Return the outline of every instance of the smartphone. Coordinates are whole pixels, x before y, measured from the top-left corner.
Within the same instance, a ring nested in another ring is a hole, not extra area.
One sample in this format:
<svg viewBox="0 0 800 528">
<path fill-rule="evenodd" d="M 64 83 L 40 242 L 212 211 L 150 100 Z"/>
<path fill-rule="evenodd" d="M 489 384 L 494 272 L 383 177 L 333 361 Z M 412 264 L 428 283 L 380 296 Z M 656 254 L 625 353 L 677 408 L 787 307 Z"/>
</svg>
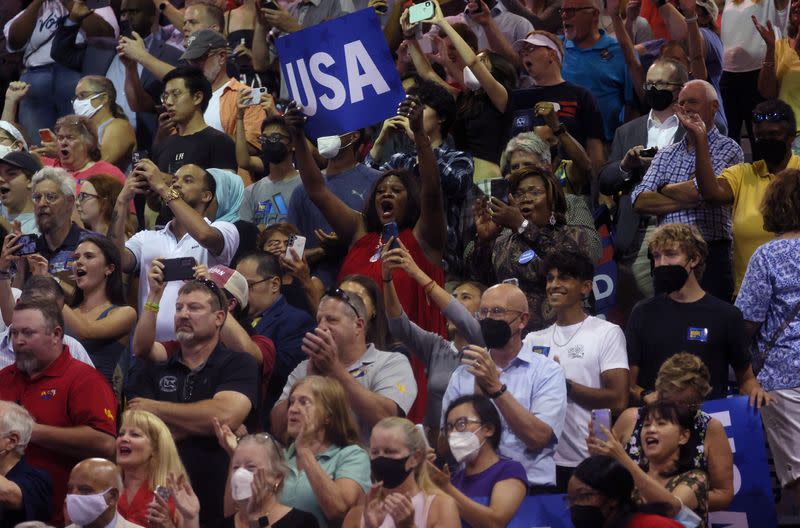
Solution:
<svg viewBox="0 0 800 528">
<path fill-rule="evenodd" d="M 294 257 L 291 252 L 292 248 L 296 253 L 300 259 L 302 259 L 305 246 L 306 242 L 306 237 L 298 235 L 291 235 L 288 240 L 286 253 L 285 256 L 286 259 L 294 260 Z"/>
<path fill-rule="evenodd" d="M 182 280 L 190 280 L 194 278 L 194 268 L 197 264 L 195 257 L 178 257 L 180 258 L 163 259 L 162 261 L 164 265 L 164 280 L 168 282 Z"/>
<path fill-rule="evenodd" d="M 399 241 L 398 243 L 399 234 L 399 230 L 398 226 L 396 222 L 390 222 L 384 225 L 382 236 L 382 241 L 388 241 L 391 237 L 395 237 L 389 249 L 394 249 L 399 247 Z"/>
<path fill-rule="evenodd" d="M 606 408 L 607 409 L 594 409 L 591 411 L 592 421 L 592 434 L 597 438 L 604 441 L 608 441 L 608 436 L 601 430 L 601 425 L 611 431 L 611 410 Z"/>
<path fill-rule="evenodd" d="M 39 129 L 38 132 L 41 142 L 43 143 L 47 142 L 52 143 L 56 142 L 56 137 L 52 130 L 48 129 Z"/>
<path fill-rule="evenodd" d="M 139 151 L 134 151 L 132 154 L 132 165 L 134 166 L 140 162 L 141 160 L 146 159 L 150 156 L 147 150 L 137 150 Z"/>
<path fill-rule="evenodd" d="M 409 24 L 413 25 L 423 21 L 431 19 L 435 14 L 434 5 L 430 0 L 422 3 L 412 5 L 408 8 L 409 14 Z"/>
<path fill-rule="evenodd" d="M 38 238 L 38 236 L 34 234 L 27 234 L 20 236 L 16 243 L 23 246 L 14 253 L 17 256 L 24 256 L 33 254 L 38 252 L 36 245 Z"/>
<path fill-rule="evenodd" d="M 490 192 L 491 196 L 496 198 L 507 204 L 509 203 L 508 197 L 510 192 L 510 188 L 508 180 L 502 178 L 490 179 Z"/>
<path fill-rule="evenodd" d="M 110 0 L 86 0 L 86 5 L 88 9 L 92 10 L 101 9 L 99 8 L 109 7 L 111 4 Z"/>
<path fill-rule="evenodd" d="M 249 101 L 245 103 L 249 106 L 254 106 L 260 104 L 261 101 L 264 94 L 268 94 L 268 89 L 264 87 L 255 87 L 251 89 Z"/>
<path fill-rule="evenodd" d="M 261 7 L 266 9 L 277 10 L 280 8 L 278 6 L 274 1 L 270 0 L 262 0 L 261 3 Z"/>
<path fill-rule="evenodd" d="M 155 491 L 156 494 L 161 497 L 164 501 L 168 502 L 171 497 L 171 491 L 167 488 L 163 486 L 156 486 Z"/>
<path fill-rule="evenodd" d="M 655 156 L 658 151 L 658 147 L 654 145 L 654 147 L 647 148 L 640 151 L 639 156 L 642 157 L 648 157 L 650 158 Z"/>
</svg>

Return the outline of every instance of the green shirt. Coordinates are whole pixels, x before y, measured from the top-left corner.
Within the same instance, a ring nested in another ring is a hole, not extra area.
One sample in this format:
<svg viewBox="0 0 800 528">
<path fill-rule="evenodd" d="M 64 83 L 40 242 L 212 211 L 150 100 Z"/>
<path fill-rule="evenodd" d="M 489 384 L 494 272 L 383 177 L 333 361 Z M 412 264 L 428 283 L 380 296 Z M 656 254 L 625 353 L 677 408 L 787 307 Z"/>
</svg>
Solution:
<svg viewBox="0 0 800 528">
<path fill-rule="evenodd" d="M 366 451 L 358 445 L 351 445 L 344 447 L 340 447 L 332 445 L 323 453 L 316 455 L 316 459 L 322 468 L 334 481 L 344 478 L 350 479 L 357 483 L 366 493 L 371 486 L 371 475 L 370 460 Z M 321 528 L 327 528 L 329 524 L 312 489 L 305 471 L 299 471 L 297 467 L 297 458 L 294 443 L 285 452 L 290 471 L 286 479 L 279 500 L 282 504 L 308 512 L 314 515 L 317 519 Z"/>
</svg>

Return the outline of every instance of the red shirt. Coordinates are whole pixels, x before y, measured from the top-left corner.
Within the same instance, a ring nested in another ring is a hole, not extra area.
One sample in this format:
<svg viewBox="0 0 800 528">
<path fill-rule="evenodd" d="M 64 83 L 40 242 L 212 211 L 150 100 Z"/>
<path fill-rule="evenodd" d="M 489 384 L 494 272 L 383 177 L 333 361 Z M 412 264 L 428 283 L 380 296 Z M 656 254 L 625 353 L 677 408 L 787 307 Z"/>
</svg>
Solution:
<svg viewBox="0 0 800 528">
<path fill-rule="evenodd" d="M 100 174 L 110 175 L 124 184 L 126 179 L 124 173 L 118 168 L 112 164 L 102 160 L 96 162 L 87 169 L 80 171 L 71 171 L 67 169 L 69 173 L 73 176 L 78 184 L 89 177 Z M 61 167 L 60 160 L 42 156 L 41 160 L 44 166 Z"/>
<path fill-rule="evenodd" d="M 672 519 L 657 515 L 641 513 L 635 513 L 625 528 L 683 528 L 682 524 Z"/>
<path fill-rule="evenodd" d="M 154 493 L 146 482 L 139 487 L 130 504 L 128 502 L 127 495 L 124 491 L 120 495 L 117 507 L 118 513 L 128 521 L 137 525 L 147 528 L 150 526 L 147 514 L 147 507 L 154 499 Z M 168 502 L 169 509 L 174 522 L 176 520 L 174 499 L 171 496 Z"/>
<path fill-rule="evenodd" d="M 61 355 L 35 379 L 31 379 L 15 365 L 11 365 L 0 371 L 0 400 L 14 401 L 27 409 L 38 424 L 59 427 L 74 427 L 86 425 L 115 437 L 116 433 L 116 421 L 117 401 L 106 379 L 95 369 L 73 358 L 64 344 Z M 50 523 L 56 526 L 63 526 L 62 515 L 67 483 L 71 469 L 80 460 L 30 442 L 25 454 L 27 462 L 32 466 L 46 470 L 50 474 L 53 485 L 53 518 Z"/>
</svg>

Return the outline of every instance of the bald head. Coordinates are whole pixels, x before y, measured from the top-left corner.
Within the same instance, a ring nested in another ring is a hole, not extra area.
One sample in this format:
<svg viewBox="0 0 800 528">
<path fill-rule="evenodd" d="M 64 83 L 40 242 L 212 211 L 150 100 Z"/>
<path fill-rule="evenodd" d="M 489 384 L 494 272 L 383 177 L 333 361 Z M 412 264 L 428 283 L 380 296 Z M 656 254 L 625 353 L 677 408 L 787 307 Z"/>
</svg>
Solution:
<svg viewBox="0 0 800 528">
<path fill-rule="evenodd" d="M 97 493 L 103 492 L 111 488 L 119 490 L 123 489 L 122 473 L 118 466 L 114 463 L 108 460 L 100 458 L 91 458 L 82 461 L 75 465 L 70 475 L 68 486 L 68 490 L 76 489 L 68 493 L 76 493 L 80 494 Z M 82 488 L 84 491 L 78 491 Z"/>
<path fill-rule="evenodd" d="M 527 299 L 524 293 L 519 287 L 512 284 L 503 283 L 490 287 L 485 291 L 481 301 L 481 307 L 483 307 L 485 302 L 487 307 L 502 307 L 508 310 L 514 310 L 527 314 L 529 310 Z"/>
</svg>

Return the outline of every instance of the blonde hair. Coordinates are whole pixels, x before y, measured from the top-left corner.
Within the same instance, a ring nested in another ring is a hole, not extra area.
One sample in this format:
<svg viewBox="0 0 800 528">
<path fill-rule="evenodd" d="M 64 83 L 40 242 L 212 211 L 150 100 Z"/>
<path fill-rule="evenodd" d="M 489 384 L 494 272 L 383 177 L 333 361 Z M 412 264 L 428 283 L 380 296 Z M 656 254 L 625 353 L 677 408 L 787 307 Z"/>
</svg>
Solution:
<svg viewBox="0 0 800 528">
<path fill-rule="evenodd" d="M 299 386 L 307 385 L 310 387 L 314 397 L 318 420 L 322 423 L 326 442 L 341 447 L 359 444 L 359 433 L 353 416 L 347 403 L 344 391 L 339 382 L 334 379 L 315 375 L 311 375 L 299 380 L 292 388 L 289 395 L 289 399 Z"/>
<path fill-rule="evenodd" d="M 153 490 L 158 486 L 167 486 L 167 478 L 171 473 L 177 478 L 182 475 L 188 483 L 189 477 L 180 458 L 172 434 L 164 422 L 158 417 L 150 412 L 139 410 L 127 410 L 122 414 L 121 427 L 134 427 L 140 429 L 150 441 L 153 451 L 152 456 L 148 462 L 147 472 L 149 488 Z"/>
<path fill-rule="evenodd" d="M 651 237 L 648 248 L 651 252 L 655 249 L 659 250 L 675 244 L 686 254 L 689 260 L 698 257 L 699 259 L 698 263 L 693 270 L 697 279 L 701 278 L 704 272 L 706 260 L 708 255 L 708 246 L 697 227 L 693 225 L 676 223 L 674 224 L 666 224 L 656 228 Z"/>
<path fill-rule="evenodd" d="M 688 388 L 694 389 L 704 399 L 711 392 L 710 377 L 709 369 L 699 357 L 693 354 L 685 352 L 681 352 L 672 356 L 663 363 L 659 369 L 654 388 L 660 393 L 667 392 L 679 392 Z"/>
<path fill-rule="evenodd" d="M 444 492 L 434 484 L 429 475 L 426 462 L 427 452 L 427 444 L 422 432 L 409 419 L 398 417 L 388 417 L 379 421 L 373 428 L 392 429 L 399 430 L 402 434 L 406 447 L 409 449 L 411 456 L 419 452 L 423 461 L 414 468 L 414 475 L 417 485 L 423 490 L 426 495 L 443 494 Z"/>
</svg>

